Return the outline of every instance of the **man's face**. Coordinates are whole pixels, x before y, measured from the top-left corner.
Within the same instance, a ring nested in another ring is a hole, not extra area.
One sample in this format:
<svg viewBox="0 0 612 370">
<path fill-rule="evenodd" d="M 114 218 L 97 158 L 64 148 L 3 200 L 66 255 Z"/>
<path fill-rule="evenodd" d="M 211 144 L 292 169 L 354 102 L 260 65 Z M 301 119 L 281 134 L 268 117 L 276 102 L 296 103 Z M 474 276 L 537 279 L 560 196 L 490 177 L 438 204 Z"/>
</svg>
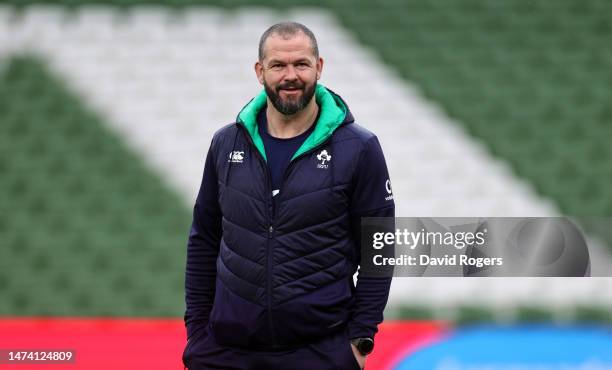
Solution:
<svg viewBox="0 0 612 370">
<path fill-rule="evenodd" d="M 263 84 L 267 95 L 275 109 L 285 115 L 292 115 L 302 110 L 311 100 L 314 94 L 317 80 L 319 79 L 323 64 L 323 60 L 314 56 L 312 46 L 308 37 L 299 31 L 298 33 L 286 39 L 276 34 L 271 35 L 264 44 L 264 55 L 263 60 L 256 63 L 255 68 L 259 81 Z"/>
</svg>

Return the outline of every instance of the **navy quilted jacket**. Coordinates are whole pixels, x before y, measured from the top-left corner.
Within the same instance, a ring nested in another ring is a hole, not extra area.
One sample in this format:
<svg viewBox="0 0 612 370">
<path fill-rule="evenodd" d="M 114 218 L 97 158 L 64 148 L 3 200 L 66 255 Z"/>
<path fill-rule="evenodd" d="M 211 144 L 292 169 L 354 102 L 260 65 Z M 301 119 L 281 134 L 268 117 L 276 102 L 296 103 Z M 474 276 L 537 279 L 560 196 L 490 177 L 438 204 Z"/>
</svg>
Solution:
<svg viewBox="0 0 612 370">
<path fill-rule="evenodd" d="M 219 344 L 238 347 L 271 350 L 296 346 L 327 335 L 348 325 L 352 337 L 375 335 L 388 295 L 390 278 L 354 284 L 353 277 L 359 263 L 359 216 L 394 216 L 394 206 L 386 165 L 378 140 L 371 132 L 356 124 L 345 102 L 330 90 L 318 84 L 315 94 L 321 113 L 313 131 L 294 155 L 285 173 L 279 194 L 273 197 L 271 181 L 262 140 L 257 129 L 257 113 L 267 105 L 265 91 L 248 103 L 239 114 L 236 122 L 225 126 L 215 133 L 207 157 L 202 185 L 194 209 L 194 218 L 189 237 L 186 276 L 186 324 L 189 337 L 209 323 Z"/>
</svg>

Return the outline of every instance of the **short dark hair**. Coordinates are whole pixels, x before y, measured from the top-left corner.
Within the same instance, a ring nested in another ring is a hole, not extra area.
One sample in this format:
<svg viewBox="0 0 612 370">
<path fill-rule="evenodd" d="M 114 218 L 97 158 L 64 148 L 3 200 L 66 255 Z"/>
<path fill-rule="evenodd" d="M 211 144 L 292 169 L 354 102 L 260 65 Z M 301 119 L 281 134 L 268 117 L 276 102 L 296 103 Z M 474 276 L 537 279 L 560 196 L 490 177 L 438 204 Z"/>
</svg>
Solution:
<svg viewBox="0 0 612 370">
<path fill-rule="evenodd" d="M 262 61 L 264 57 L 264 45 L 267 39 L 275 33 L 284 38 L 288 38 L 295 35 L 300 32 L 304 33 L 310 40 L 314 56 L 318 59 L 319 55 L 318 45 L 315 36 L 311 30 L 303 24 L 295 22 L 283 22 L 272 25 L 262 35 L 259 42 L 258 56 L 260 61 Z"/>
</svg>

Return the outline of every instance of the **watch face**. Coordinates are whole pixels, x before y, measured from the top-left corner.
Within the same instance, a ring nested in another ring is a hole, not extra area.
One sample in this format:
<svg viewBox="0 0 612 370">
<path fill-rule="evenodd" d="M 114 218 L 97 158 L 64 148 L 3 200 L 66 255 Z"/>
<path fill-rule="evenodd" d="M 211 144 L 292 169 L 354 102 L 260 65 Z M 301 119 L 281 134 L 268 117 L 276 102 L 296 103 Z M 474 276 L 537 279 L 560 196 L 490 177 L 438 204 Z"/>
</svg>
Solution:
<svg viewBox="0 0 612 370">
<path fill-rule="evenodd" d="M 374 343 L 372 339 L 368 338 L 360 338 L 358 345 L 358 349 L 359 351 L 362 355 L 366 355 L 372 352 L 374 345 Z"/>
</svg>

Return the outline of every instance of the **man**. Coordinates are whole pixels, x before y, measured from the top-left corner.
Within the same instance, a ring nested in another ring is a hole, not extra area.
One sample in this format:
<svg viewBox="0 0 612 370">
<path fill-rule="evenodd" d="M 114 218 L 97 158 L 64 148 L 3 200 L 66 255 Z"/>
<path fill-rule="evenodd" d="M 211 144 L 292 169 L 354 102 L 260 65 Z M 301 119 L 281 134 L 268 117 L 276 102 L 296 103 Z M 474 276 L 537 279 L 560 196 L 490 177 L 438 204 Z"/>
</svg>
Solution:
<svg viewBox="0 0 612 370">
<path fill-rule="evenodd" d="M 283 369 L 291 370 L 362 369 L 373 346 L 377 326 L 382 320 L 390 286 L 391 278 L 359 277 L 355 287 L 353 277 L 360 262 L 360 217 L 394 217 L 394 207 L 386 164 L 377 137 L 356 124 L 347 105 L 337 94 L 317 83 L 321 76 L 323 64 L 314 35 L 305 25 L 289 22 L 273 25 L 261 37 L 255 71 L 264 90 L 243 108 L 234 122 L 215 132 L 206 160 L 202 183 L 195 205 L 187 252 L 185 320 L 189 339 L 183 355 L 184 364 L 190 369 Z"/>
</svg>

